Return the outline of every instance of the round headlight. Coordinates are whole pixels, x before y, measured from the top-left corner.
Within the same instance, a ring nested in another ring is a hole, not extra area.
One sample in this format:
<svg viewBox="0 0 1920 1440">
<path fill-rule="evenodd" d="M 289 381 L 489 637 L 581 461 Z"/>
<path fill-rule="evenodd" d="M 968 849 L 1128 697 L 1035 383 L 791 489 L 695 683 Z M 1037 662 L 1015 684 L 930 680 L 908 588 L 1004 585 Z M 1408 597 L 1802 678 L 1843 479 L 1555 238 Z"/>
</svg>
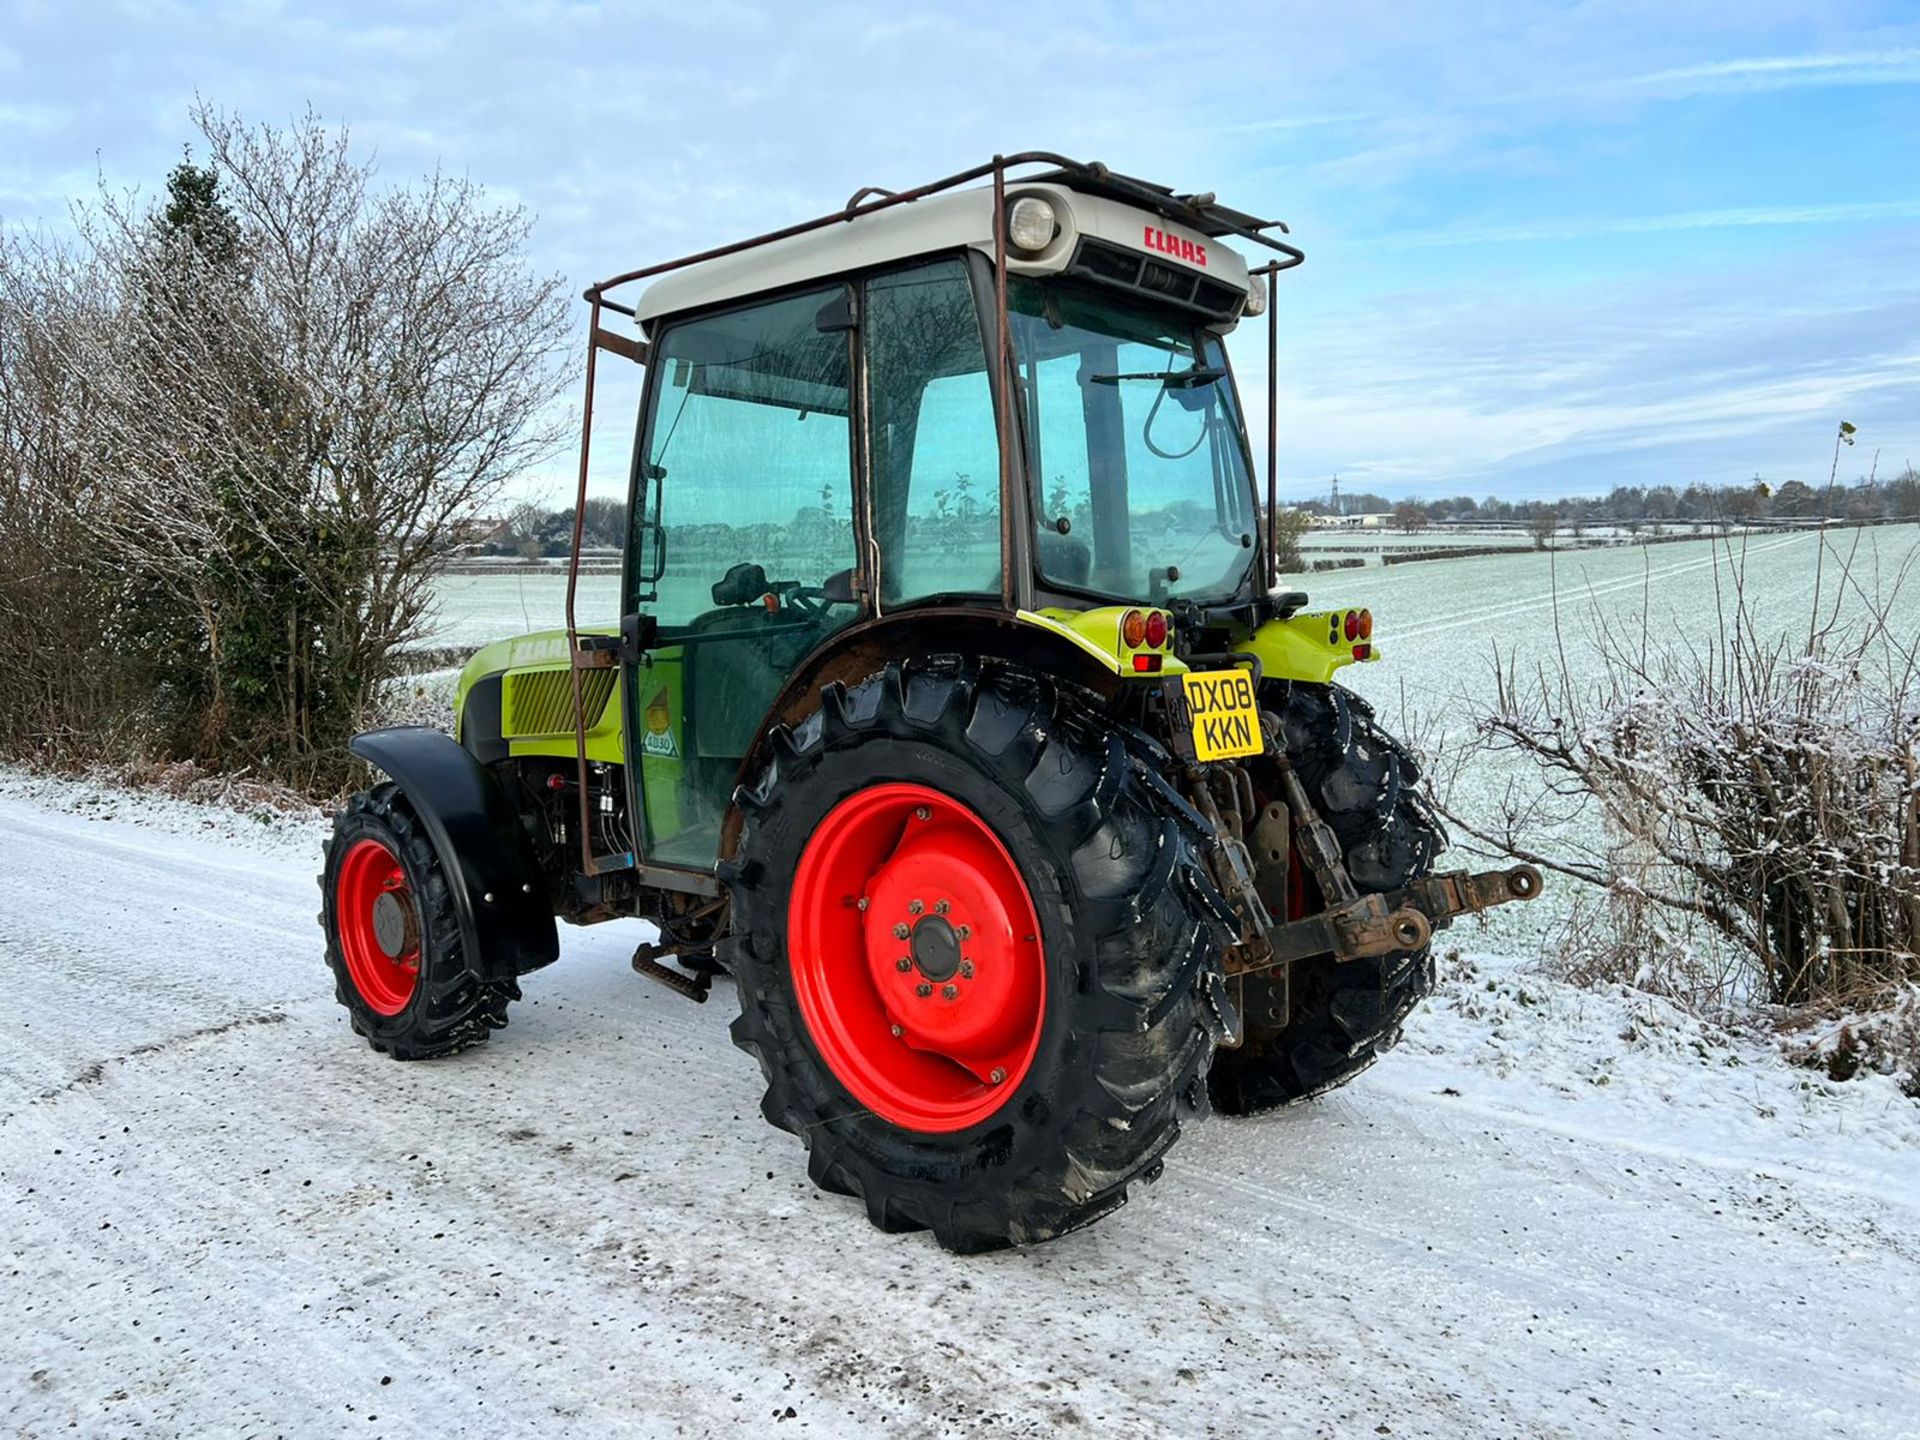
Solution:
<svg viewBox="0 0 1920 1440">
<path fill-rule="evenodd" d="M 1268 292 L 1265 278 L 1257 273 L 1248 276 L 1249 286 L 1243 312 L 1247 316 L 1258 316 L 1266 311 L 1268 300 Z"/>
<path fill-rule="evenodd" d="M 1044 249 L 1053 239 L 1056 232 L 1056 219 L 1053 207 L 1045 200 L 1031 195 L 1015 200 L 1007 213 L 1007 233 L 1009 244 L 1015 249 L 1032 252 Z"/>
</svg>

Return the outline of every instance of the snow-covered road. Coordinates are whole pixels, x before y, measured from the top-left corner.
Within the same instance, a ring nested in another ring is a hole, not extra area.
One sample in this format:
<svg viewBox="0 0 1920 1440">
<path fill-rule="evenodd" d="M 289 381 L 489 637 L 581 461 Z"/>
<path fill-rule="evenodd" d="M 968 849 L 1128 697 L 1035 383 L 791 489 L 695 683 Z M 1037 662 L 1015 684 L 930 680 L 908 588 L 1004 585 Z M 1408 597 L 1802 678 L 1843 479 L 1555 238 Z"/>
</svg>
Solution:
<svg viewBox="0 0 1920 1440">
<path fill-rule="evenodd" d="M 508 1030 L 452 1061 L 402 1066 L 367 1051 L 334 1005 L 314 920 L 319 829 L 12 776 L 0 787 L 0 1434 L 165 1436 L 823 1434 L 1916 1436 L 1920 1423 L 1920 1109 L 1877 1078 L 1837 1086 L 1637 999 L 1535 983 L 1469 951 L 1394 1057 L 1345 1093 L 1293 1113 L 1190 1130 L 1159 1183 L 1098 1227 L 1041 1249 L 968 1260 L 870 1229 L 853 1204 L 812 1190 L 797 1143 L 760 1121 L 758 1071 L 726 1042 L 730 990 L 699 1009 L 634 977 L 625 963 L 639 926 L 566 932 L 562 962 L 531 979 Z"/>
</svg>

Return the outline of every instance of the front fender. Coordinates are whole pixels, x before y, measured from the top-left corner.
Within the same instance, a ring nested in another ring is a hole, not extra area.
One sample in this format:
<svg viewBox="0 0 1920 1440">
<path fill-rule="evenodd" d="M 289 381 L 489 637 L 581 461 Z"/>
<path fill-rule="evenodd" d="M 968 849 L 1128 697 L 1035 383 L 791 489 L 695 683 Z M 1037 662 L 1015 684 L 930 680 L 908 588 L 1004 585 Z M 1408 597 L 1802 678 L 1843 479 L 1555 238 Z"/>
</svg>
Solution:
<svg viewBox="0 0 1920 1440">
<path fill-rule="evenodd" d="M 558 955 L 558 930 L 532 848 L 517 813 L 496 778 L 470 752 L 442 732 L 426 727 L 395 727 L 360 734 L 349 743 L 350 751 L 391 776 L 418 816 L 443 866 L 469 965 L 485 979 L 507 979 L 551 963 Z"/>
</svg>

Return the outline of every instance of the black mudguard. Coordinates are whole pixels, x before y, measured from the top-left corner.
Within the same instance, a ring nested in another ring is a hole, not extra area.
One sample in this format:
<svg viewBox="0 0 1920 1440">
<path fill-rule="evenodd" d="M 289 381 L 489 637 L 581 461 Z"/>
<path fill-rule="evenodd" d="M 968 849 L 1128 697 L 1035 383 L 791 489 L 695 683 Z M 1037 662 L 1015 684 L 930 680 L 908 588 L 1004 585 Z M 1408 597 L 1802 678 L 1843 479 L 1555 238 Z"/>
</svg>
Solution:
<svg viewBox="0 0 1920 1440">
<path fill-rule="evenodd" d="M 351 752 L 390 775 L 417 813 L 445 869 L 466 955 L 475 972 L 488 979 L 508 979 L 549 964 L 558 957 L 558 935 L 552 910 L 529 839 L 516 812 L 496 778 L 471 753 L 440 730 L 409 725 L 359 734 L 349 744 Z"/>
</svg>

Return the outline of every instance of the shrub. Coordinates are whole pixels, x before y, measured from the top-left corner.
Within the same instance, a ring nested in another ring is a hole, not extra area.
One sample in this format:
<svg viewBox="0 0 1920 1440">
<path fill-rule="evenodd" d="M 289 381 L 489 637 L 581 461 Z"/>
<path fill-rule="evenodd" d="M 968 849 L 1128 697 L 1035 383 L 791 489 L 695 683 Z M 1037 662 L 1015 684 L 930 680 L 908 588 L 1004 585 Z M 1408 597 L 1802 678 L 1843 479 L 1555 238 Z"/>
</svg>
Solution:
<svg viewBox="0 0 1920 1440">
<path fill-rule="evenodd" d="M 1723 1002 L 1748 998 L 1785 1006 L 1867 1006 L 1920 978 L 1920 640 L 1890 622 L 1904 572 L 1880 587 L 1822 540 L 1822 559 L 1806 631 L 1770 638 L 1755 615 L 1736 554 L 1727 548 L 1717 634 L 1704 645 L 1603 629 L 1594 637 L 1603 664 L 1594 680 L 1578 681 L 1563 657 L 1523 678 L 1510 661 L 1500 667 L 1496 701 L 1453 766 L 1503 753 L 1521 756 L 1538 770 L 1531 798 L 1512 798 L 1494 820 L 1445 805 L 1455 824 L 1484 843 L 1591 886 L 1599 900 L 1578 910 L 1567 962 L 1575 969 Z M 1540 795 L 1565 799 L 1598 822 L 1598 843 L 1575 847 L 1543 813 Z"/>
</svg>

